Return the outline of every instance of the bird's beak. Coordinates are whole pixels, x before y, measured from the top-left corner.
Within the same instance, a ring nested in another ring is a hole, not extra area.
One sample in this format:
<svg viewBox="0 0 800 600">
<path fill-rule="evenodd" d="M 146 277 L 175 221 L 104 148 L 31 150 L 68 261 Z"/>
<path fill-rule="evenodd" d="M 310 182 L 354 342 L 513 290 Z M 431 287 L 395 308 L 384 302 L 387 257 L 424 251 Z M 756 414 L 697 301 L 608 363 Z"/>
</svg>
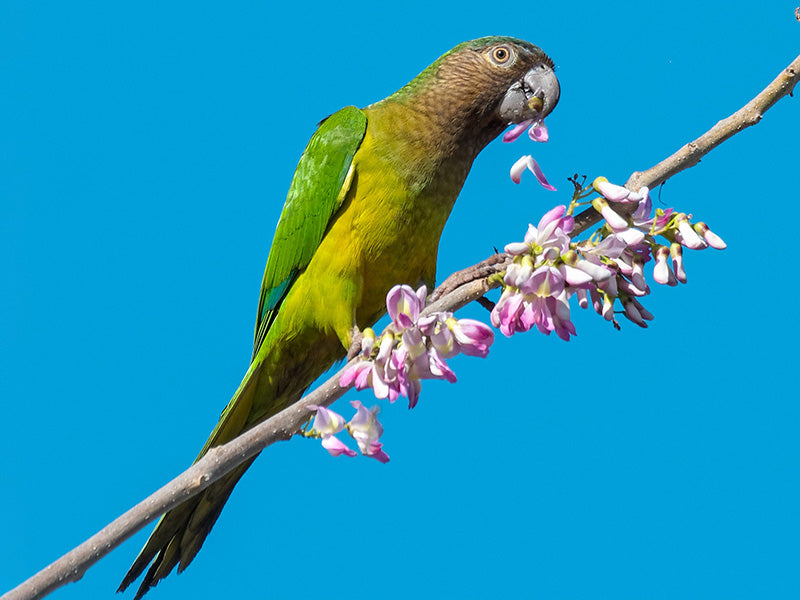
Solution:
<svg viewBox="0 0 800 600">
<path fill-rule="evenodd" d="M 518 123 L 528 120 L 541 120 L 551 112 L 557 104 L 560 96 L 560 86 L 557 78 L 552 68 L 545 64 L 539 64 L 528 71 L 521 80 L 514 83 L 507 91 L 499 107 L 498 111 L 500 118 L 509 123 Z"/>
</svg>

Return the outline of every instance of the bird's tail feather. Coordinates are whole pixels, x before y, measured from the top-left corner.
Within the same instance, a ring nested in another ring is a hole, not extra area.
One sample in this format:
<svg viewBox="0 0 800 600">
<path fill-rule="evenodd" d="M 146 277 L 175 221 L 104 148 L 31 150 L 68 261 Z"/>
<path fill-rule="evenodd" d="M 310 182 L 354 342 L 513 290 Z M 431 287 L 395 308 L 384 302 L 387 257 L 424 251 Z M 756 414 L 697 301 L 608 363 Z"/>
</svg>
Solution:
<svg viewBox="0 0 800 600">
<path fill-rule="evenodd" d="M 236 484 L 255 459 L 253 457 L 196 495 L 164 514 L 116 591 L 122 592 L 147 569 L 146 574 L 134 598 L 138 600 L 176 567 L 180 573 L 191 563 L 211 530 Z M 247 420 L 250 415 L 256 387 L 255 383 L 258 367 L 251 364 L 251 368 L 221 416 L 219 421 L 199 455 L 197 461 L 212 447 L 228 442 L 250 426 Z"/>
<path fill-rule="evenodd" d="M 256 457 L 254 457 L 210 486 L 198 495 L 168 512 L 160 519 L 153 532 L 126 575 L 117 591 L 122 593 L 150 565 L 134 599 L 139 599 L 177 566 L 179 572 L 183 571 L 193 560 L 220 514 L 235 485 Z"/>
</svg>

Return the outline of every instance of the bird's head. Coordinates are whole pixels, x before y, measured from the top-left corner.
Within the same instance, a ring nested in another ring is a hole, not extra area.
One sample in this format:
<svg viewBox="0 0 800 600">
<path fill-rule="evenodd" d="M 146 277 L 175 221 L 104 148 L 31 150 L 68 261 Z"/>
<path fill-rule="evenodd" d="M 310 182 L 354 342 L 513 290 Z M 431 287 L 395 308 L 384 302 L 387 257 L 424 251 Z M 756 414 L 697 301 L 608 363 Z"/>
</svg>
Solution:
<svg viewBox="0 0 800 600">
<path fill-rule="evenodd" d="M 442 56 L 405 87 L 397 92 L 393 98 L 411 104 L 433 117 L 443 131 L 455 133 L 463 142 L 464 138 L 474 140 L 477 152 L 509 125 L 527 122 L 540 122 L 555 108 L 560 96 L 560 86 L 554 71 L 553 61 L 538 47 L 528 42 L 510 37 L 492 36 L 464 42 Z"/>
<path fill-rule="evenodd" d="M 474 77 L 475 85 L 486 85 L 487 90 L 491 90 L 492 102 L 496 115 L 506 124 L 514 124 L 529 120 L 543 120 L 557 105 L 560 95 L 560 86 L 554 71 L 553 61 L 538 47 L 522 40 L 504 37 L 489 37 L 467 42 L 461 52 L 467 55 L 460 59 L 473 63 L 476 72 Z"/>
</svg>

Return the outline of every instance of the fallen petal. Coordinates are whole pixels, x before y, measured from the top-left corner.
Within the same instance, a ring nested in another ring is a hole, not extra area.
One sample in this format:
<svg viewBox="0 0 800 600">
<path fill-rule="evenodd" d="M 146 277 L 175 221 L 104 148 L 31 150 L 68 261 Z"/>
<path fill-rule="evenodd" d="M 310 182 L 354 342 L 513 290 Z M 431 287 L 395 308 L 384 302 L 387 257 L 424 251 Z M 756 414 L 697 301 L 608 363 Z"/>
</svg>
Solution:
<svg viewBox="0 0 800 600">
<path fill-rule="evenodd" d="M 522 174 L 526 169 L 530 170 L 535 176 L 537 180 L 542 186 L 551 191 L 556 191 L 556 188 L 549 184 L 544 174 L 538 164 L 531 155 L 526 155 L 517 160 L 511 168 L 510 173 L 511 178 L 516 184 L 520 183 Z"/>
</svg>

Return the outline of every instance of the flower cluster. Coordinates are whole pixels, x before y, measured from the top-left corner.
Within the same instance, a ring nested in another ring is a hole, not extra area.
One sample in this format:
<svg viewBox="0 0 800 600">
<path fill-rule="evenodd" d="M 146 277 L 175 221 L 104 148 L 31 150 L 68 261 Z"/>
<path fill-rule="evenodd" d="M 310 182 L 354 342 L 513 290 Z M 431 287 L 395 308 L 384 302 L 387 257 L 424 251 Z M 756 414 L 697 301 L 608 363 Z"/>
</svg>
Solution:
<svg viewBox="0 0 800 600">
<path fill-rule="evenodd" d="M 686 281 L 682 255 L 683 249 L 725 248 L 725 243 L 703 223 L 692 224 L 689 215 L 659 208 L 653 213 L 649 191 L 646 187 L 634 192 L 599 177 L 592 185 L 591 191 L 600 193 L 591 203 L 606 221 L 589 239 L 576 242 L 569 238 L 575 223 L 566 206 L 558 206 L 547 212 L 536 227 L 530 225 L 523 241 L 506 245 L 505 251 L 514 257 L 503 278 L 503 292 L 491 315 L 492 322 L 506 336 L 535 327 L 545 335 L 554 332 L 565 341 L 577 333 L 570 319 L 570 298 L 576 296 L 581 307 L 592 305 L 597 312 L 618 326 L 614 317 L 617 300 L 622 306 L 622 312 L 629 320 L 645 328 L 653 317 L 637 299 L 651 292 L 644 276 L 644 265 L 654 258 L 653 278 L 657 283 L 671 285 Z M 630 216 L 613 208 L 613 204 L 636 205 Z"/>
<path fill-rule="evenodd" d="M 486 357 L 495 335 L 487 325 L 471 319 L 456 319 L 450 312 L 439 312 L 420 317 L 427 295 L 427 288 L 423 286 L 415 291 L 407 285 L 397 285 L 389 291 L 386 302 L 391 324 L 379 338 L 369 327 L 362 334 L 362 359 L 346 369 L 340 379 L 340 384 L 344 387 L 354 384 L 359 391 L 370 387 L 378 399 L 388 398 L 392 403 L 400 396 L 408 397 L 410 409 L 417 403 L 423 379 L 444 379 L 451 382 L 456 382 L 456 377 L 445 360 L 461 353 L 471 356 Z"/>
<path fill-rule="evenodd" d="M 308 437 L 314 437 L 321 438 L 323 447 L 333 456 L 345 455 L 351 457 L 357 453 L 335 436 L 345 429 L 356 442 L 362 455 L 372 457 L 383 463 L 389 462 L 389 456 L 382 450 L 382 444 L 378 441 L 383 432 L 383 428 L 377 418 L 378 406 L 368 409 L 359 401 L 352 401 L 351 405 L 357 410 L 354 416 L 347 424 L 342 416 L 331 410 L 321 406 L 309 405 L 308 409 L 316 412 L 311 431 L 304 434 Z"/>
<path fill-rule="evenodd" d="M 494 338 L 493 329 L 482 323 L 469 319 L 456 319 L 450 312 L 439 312 L 420 317 L 427 298 L 427 288 L 423 286 L 416 290 L 406 285 L 397 285 L 387 293 L 386 304 L 391 323 L 379 337 L 370 327 L 362 332 L 360 360 L 346 368 L 339 379 L 342 387 L 353 385 L 359 390 L 371 388 L 378 399 L 389 399 L 391 403 L 401 396 L 408 397 L 410 409 L 418 402 L 422 379 L 444 379 L 455 383 L 456 377 L 445 360 L 461 353 L 471 356 L 486 357 Z M 384 463 L 390 461 L 379 440 L 384 430 L 377 418 L 378 407 L 367 410 L 358 400 L 350 404 L 358 411 L 349 422 L 336 412 L 321 406 L 309 405 L 316 413 L 311 430 L 303 433 L 307 437 L 321 438 L 323 447 L 333 456 L 355 456 L 356 452 L 338 438 L 337 434 L 345 430 L 355 439 L 362 455 L 372 457 Z"/>
<path fill-rule="evenodd" d="M 505 245 L 505 252 L 513 258 L 502 278 L 503 293 L 491 312 L 491 323 L 507 336 L 534 328 L 548 335 L 552 332 L 566 341 L 577 332 L 571 320 L 570 301 L 574 295 L 583 309 L 591 304 L 597 312 L 617 327 L 615 305 L 620 302 L 624 316 L 644 328 L 653 317 L 637 299 L 651 292 L 644 275 L 644 266 L 653 259 L 652 277 L 659 284 L 673 285 L 686 281 L 682 249 L 725 248 L 725 243 L 702 222 L 692 224 L 690 215 L 662 209 L 653 210 L 648 187 L 634 192 L 600 177 L 588 188 L 577 191 L 570 206 L 560 205 L 547 212 L 536 226 L 530 225 L 523 241 Z M 444 379 L 454 383 L 457 378 L 445 360 L 461 353 L 485 358 L 495 337 L 490 327 L 476 320 L 455 318 L 451 312 L 439 312 L 421 317 L 428 296 L 425 285 L 416 290 L 404 284 L 391 288 L 385 300 L 391 323 L 379 337 L 369 327 L 362 332 L 360 359 L 346 367 L 339 380 L 341 387 L 371 388 L 376 397 L 394 402 L 401 396 L 407 397 L 411 409 L 417 404 L 423 379 Z M 377 419 L 378 407 L 367 410 L 359 401 L 352 402 L 357 414 L 347 423 L 341 415 L 321 406 L 309 406 L 316 414 L 312 428 L 305 436 L 321 438 L 323 447 L 333 456 L 357 454 L 336 436 L 345 429 L 356 441 L 362 454 L 387 463 L 389 458 L 378 441 L 384 430 Z M 580 200 L 596 193 L 591 203 L 606 222 L 586 240 L 574 241 L 572 235 L 575 223 L 571 213 Z M 504 142 L 514 142 L 528 127 L 531 140 L 547 142 L 548 131 L 541 120 L 521 122 L 504 135 Z M 518 184 L 524 171 L 529 169 L 544 188 L 554 190 L 532 156 L 522 156 L 511 169 L 511 179 Z"/>
</svg>

